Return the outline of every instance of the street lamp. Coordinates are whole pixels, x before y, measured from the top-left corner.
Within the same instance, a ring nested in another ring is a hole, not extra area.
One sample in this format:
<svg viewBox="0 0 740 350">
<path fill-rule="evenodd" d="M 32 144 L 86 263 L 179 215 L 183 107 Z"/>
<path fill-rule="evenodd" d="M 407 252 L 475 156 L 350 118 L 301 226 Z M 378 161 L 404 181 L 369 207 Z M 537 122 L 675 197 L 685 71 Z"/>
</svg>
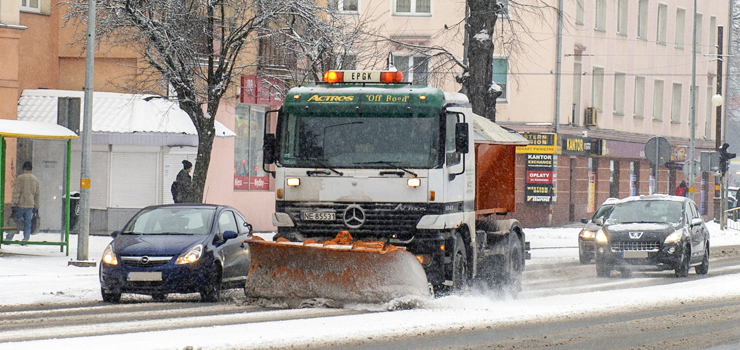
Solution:
<svg viewBox="0 0 740 350">
<path fill-rule="evenodd" d="M 718 107 L 722 105 L 724 101 L 723 98 L 723 96 L 718 93 L 718 94 L 713 95 L 711 98 L 711 102 L 714 107 Z"/>
</svg>

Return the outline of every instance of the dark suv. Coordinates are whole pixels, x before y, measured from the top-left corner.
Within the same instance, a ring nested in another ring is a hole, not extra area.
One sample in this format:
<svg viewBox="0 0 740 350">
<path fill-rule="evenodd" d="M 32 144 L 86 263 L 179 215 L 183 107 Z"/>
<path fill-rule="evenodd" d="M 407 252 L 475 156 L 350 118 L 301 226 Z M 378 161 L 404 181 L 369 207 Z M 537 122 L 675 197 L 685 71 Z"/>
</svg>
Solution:
<svg viewBox="0 0 740 350">
<path fill-rule="evenodd" d="M 686 277 L 691 266 L 695 267 L 696 274 L 707 274 L 709 266 L 709 233 L 696 205 L 692 200 L 685 197 L 662 195 L 648 195 L 650 196 L 629 197 L 618 202 L 614 207 L 610 215 L 596 235 L 596 261 L 597 277 L 608 277 L 612 269 L 618 269 L 624 277 L 629 277 L 633 269 L 649 267 L 664 270 L 674 269 L 676 277 Z"/>
</svg>

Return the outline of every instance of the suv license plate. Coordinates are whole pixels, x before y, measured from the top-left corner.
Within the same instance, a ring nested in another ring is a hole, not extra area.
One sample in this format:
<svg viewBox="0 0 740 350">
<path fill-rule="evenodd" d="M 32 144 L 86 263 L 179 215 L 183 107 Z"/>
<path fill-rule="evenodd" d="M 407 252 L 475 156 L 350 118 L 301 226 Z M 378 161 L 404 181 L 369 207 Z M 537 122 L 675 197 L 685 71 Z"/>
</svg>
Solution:
<svg viewBox="0 0 740 350">
<path fill-rule="evenodd" d="M 647 258 L 648 256 L 648 252 L 644 251 L 623 251 L 623 258 Z"/>
<path fill-rule="evenodd" d="M 333 221 L 337 218 L 336 217 L 334 212 L 302 212 L 303 220 L 308 221 Z"/>
<path fill-rule="evenodd" d="M 141 282 L 142 281 L 149 281 L 147 282 L 156 281 L 162 281 L 162 272 L 129 272 L 127 280 L 136 282 L 137 281 Z"/>
</svg>

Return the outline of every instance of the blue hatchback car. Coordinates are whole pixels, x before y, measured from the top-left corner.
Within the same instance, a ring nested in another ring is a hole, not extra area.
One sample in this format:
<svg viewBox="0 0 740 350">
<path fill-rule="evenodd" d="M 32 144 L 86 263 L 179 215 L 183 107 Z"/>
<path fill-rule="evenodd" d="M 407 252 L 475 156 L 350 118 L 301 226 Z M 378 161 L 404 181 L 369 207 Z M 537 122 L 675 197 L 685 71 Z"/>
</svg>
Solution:
<svg viewBox="0 0 740 350">
<path fill-rule="evenodd" d="M 241 242 L 251 231 L 251 226 L 236 209 L 226 206 L 203 204 L 176 204 L 147 207 L 139 211 L 121 230 L 112 233 L 113 240 L 104 251 L 99 270 L 102 297 L 105 302 L 119 302 L 122 293 L 150 294 L 154 300 L 163 301 L 169 293 L 200 293 L 202 301 L 213 302 L 218 301 L 221 288 L 244 288 L 250 262 L 249 247 Z"/>
</svg>

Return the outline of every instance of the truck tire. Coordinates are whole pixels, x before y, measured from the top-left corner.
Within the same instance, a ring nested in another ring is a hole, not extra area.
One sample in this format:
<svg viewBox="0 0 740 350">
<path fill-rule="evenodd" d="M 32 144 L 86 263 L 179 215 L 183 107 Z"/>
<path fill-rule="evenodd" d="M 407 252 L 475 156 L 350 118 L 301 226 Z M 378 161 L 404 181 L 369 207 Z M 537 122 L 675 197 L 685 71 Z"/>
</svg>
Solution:
<svg viewBox="0 0 740 350">
<path fill-rule="evenodd" d="M 467 251 L 466 253 L 465 244 L 460 234 L 456 232 L 455 237 L 455 249 L 452 261 L 451 274 L 452 286 L 440 285 L 434 287 L 434 291 L 435 297 L 445 296 L 461 292 L 467 290 L 468 284 Z"/>
<path fill-rule="evenodd" d="M 518 237 L 512 231 L 509 241 L 509 260 L 507 263 L 507 268 L 505 278 L 505 288 L 507 292 L 514 296 L 521 291 L 521 282 L 524 265 L 523 264 L 523 251 L 521 242 Z"/>
</svg>

